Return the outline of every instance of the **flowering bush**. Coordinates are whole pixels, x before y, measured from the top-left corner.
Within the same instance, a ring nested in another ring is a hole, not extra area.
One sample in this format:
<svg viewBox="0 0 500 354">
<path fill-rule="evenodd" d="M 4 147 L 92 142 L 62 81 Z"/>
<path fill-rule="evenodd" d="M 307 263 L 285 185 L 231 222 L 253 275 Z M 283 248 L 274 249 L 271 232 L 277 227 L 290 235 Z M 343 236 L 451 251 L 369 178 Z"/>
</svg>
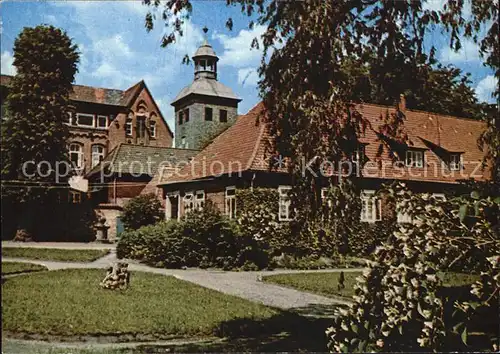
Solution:
<svg viewBox="0 0 500 354">
<path fill-rule="evenodd" d="M 242 233 L 237 223 L 220 214 L 211 203 L 207 203 L 203 209 L 192 211 L 181 221 L 170 221 L 142 227 L 137 230 L 126 230 L 122 235 L 117 246 L 117 254 L 119 258 L 128 258 L 137 259 L 154 266 L 170 268 L 193 267 L 200 267 L 204 268 L 213 267 L 228 269 L 243 267 L 248 270 L 266 268 L 269 264 L 269 257 L 266 251 L 266 247 L 262 247 L 261 243 L 254 238 Z"/>
<path fill-rule="evenodd" d="M 399 188 L 388 191 L 398 200 L 401 211 L 411 214 L 415 223 L 402 226 L 381 246 L 375 250 L 375 261 L 358 280 L 355 290 L 354 303 L 347 309 L 340 309 L 332 327 L 327 330 L 330 350 L 335 352 L 400 351 L 437 351 L 491 349 L 498 350 L 498 333 L 500 274 L 499 276 L 500 239 L 498 231 L 500 198 L 489 195 L 483 197 L 477 192 L 473 192 L 470 197 L 456 197 L 444 202 L 429 195 L 417 196 Z M 460 263 L 467 264 L 471 257 L 479 261 L 476 269 L 481 272 L 481 281 L 475 283 L 463 297 L 452 296 L 455 292 L 444 291 L 440 272 L 448 270 Z M 469 333 L 483 333 L 472 340 Z"/>
</svg>

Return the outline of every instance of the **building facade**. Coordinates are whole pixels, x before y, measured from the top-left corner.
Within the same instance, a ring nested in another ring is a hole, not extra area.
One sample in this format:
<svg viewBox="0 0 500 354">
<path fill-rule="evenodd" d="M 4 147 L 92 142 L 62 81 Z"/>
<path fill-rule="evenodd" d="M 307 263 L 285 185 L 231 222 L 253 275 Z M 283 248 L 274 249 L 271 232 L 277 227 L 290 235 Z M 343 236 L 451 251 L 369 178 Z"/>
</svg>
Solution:
<svg viewBox="0 0 500 354">
<path fill-rule="evenodd" d="M 408 215 L 395 215 L 395 207 L 376 194 L 383 184 L 401 180 L 413 191 L 419 193 L 429 193 L 442 197 L 451 192 L 458 192 L 463 186 L 459 181 L 472 179 L 482 181 L 490 179 L 490 170 L 483 168 L 483 153 L 476 143 L 486 126 L 480 121 L 406 109 L 403 96 L 398 108 L 393 107 L 367 104 L 357 106 L 369 126 L 359 138 L 358 148 L 349 158 L 350 165 L 355 167 L 354 180 L 361 191 L 362 203 L 361 222 L 375 222 L 394 217 L 401 222 L 408 221 Z M 166 219 L 177 219 L 210 200 L 220 211 L 233 218 L 236 214 L 235 190 L 242 188 L 272 188 L 280 191 L 279 220 L 286 221 L 292 217 L 288 192 L 291 188 L 291 178 L 281 161 L 281 157 L 268 150 L 270 137 L 265 121 L 266 113 L 262 102 L 245 115 L 238 117 L 234 125 L 220 135 L 194 158 L 191 163 L 177 173 L 163 178 L 159 183 L 165 197 Z M 408 138 L 403 144 L 384 133 L 384 116 L 404 113 L 403 128 Z M 338 181 L 343 171 L 325 177 Z"/>
</svg>

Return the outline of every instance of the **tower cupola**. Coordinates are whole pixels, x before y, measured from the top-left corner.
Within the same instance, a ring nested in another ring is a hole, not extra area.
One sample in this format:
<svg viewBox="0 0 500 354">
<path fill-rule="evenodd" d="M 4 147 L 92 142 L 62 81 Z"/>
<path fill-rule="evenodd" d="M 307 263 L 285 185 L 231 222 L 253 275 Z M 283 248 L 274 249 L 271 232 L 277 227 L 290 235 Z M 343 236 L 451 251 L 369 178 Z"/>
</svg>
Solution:
<svg viewBox="0 0 500 354">
<path fill-rule="evenodd" d="M 195 80 L 202 78 L 205 78 L 217 80 L 217 63 L 219 59 L 216 54 L 212 47 L 208 42 L 206 38 L 206 35 L 208 31 L 208 27 L 204 27 L 203 31 L 205 34 L 205 38 L 203 43 L 197 50 L 192 58 L 194 62 L 195 66 Z"/>
</svg>

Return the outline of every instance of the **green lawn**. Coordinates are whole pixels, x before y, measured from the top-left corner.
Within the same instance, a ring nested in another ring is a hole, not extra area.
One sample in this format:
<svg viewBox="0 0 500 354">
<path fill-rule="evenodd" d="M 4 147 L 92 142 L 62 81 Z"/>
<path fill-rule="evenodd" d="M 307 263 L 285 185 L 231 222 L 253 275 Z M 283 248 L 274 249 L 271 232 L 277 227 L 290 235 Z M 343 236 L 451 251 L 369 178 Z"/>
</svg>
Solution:
<svg viewBox="0 0 500 354">
<path fill-rule="evenodd" d="M 317 273 L 307 273 L 285 274 L 274 275 L 263 277 L 263 281 L 278 284 L 284 286 L 289 287 L 330 297 L 340 296 L 341 297 L 352 297 L 354 294 L 354 287 L 356 277 L 361 276 L 361 272 L 344 272 L 345 279 L 344 283 L 346 288 L 338 290 L 339 272 L 319 272 Z M 479 279 L 479 276 L 475 275 L 456 273 L 445 273 L 443 279 L 444 286 L 458 286 L 470 284 Z"/>
<path fill-rule="evenodd" d="M 359 272 L 344 272 L 345 280 L 344 282 L 345 288 L 338 290 L 338 282 L 340 273 L 334 272 L 318 272 L 316 273 L 279 274 L 263 277 L 263 282 L 268 282 L 309 292 L 331 297 L 339 296 L 344 297 L 351 297 L 354 295 L 354 291 L 353 287 L 356 282 L 355 278 L 362 274 Z"/>
<path fill-rule="evenodd" d="M 4 275 L 16 274 L 21 273 L 30 272 L 43 271 L 48 269 L 44 266 L 36 264 L 16 262 L 2 262 L 1 267 L 1 274 Z"/>
<path fill-rule="evenodd" d="M 245 327 L 248 322 L 266 320 L 278 314 L 276 310 L 248 301 L 189 283 L 172 277 L 138 272 L 131 272 L 131 288 L 121 291 L 101 290 L 99 283 L 105 275 L 105 270 L 87 269 L 73 269 L 30 274 L 9 279 L 2 285 L 2 317 L 3 331 L 12 335 L 25 333 L 58 336 L 101 335 L 124 336 L 128 339 L 137 340 L 136 335 L 155 337 L 225 335 L 230 332 Z"/>
<path fill-rule="evenodd" d="M 27 248 L 17 247 L 19 248 L 11 247 L 6 248 L 2 248 L 2 257 L 6 257 L 21 258 L 37 260 L 59 261 L 70 262 L 91 262 L 106 255 L 110 250 L 81 250 L 67 249 L 45 248 Z"/>
</svg>

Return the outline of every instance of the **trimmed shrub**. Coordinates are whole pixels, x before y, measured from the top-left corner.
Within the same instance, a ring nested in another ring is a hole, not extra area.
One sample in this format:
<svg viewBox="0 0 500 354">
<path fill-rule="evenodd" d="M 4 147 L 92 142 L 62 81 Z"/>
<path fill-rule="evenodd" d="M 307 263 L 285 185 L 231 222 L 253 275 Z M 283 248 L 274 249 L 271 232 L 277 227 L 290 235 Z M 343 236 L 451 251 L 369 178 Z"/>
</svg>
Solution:
<svg viewBox="0 0 500 354">
<path fill-rule="evenodd" d="M 153 266 L 170 268 L 193 267 L 207 268 L 212 267 L 222 268 L 227 270 L 242 267 L 247 270 L 260 269 L 267 267 L 270 259 L 266 245 L 261 244 L 259 240 L 242 233 L 238 223 L 222 215 L 208 202 L 202 210 L 192 211 L 181 221 L 175 221 L 163 222 L 153 225 L 142 227 L 137 230 L 128 230 L 124 232 L 117 246 L 117 254 L 119 258 L 130 258 L 140 260 Z"/>
<path fill-rule="evenodd" d="M 132 199 L 125 205 L 121 216 L 125 229 L 137 229 L 143 226 L 154 224 L 162 219 L 161 206 L 160 202 L 154 194 L 150 193 L 151 194 L 140 195 Z"/>
</svg>

